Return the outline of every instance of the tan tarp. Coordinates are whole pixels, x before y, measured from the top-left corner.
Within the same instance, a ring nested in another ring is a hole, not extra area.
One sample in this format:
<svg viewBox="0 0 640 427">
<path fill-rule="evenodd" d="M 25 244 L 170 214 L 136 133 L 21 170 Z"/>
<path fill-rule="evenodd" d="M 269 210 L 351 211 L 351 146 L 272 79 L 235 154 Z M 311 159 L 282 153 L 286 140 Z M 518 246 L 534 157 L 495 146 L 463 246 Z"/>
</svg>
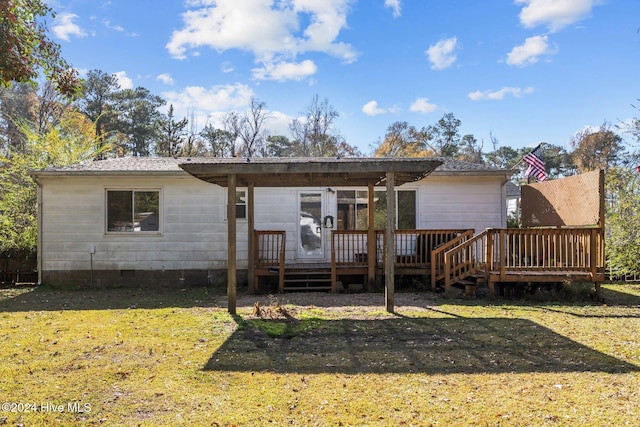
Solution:
<svg viewBox="0 0 640 427">
<path fill-rule="evenodd" d="M 522 227 L 557 226 L 604 226 L 604 172 L 597 170 L 579 175 L 522 186 L 521 191 Z"/>
</svg>

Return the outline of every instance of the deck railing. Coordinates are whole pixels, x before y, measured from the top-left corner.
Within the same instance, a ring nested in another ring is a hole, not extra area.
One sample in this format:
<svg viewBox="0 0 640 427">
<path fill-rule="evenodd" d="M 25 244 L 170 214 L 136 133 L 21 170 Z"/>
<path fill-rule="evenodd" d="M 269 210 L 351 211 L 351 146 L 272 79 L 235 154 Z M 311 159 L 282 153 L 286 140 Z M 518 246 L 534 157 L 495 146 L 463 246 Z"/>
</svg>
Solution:
<svg viewBox="0 0 640 427">
<path fill-rule="evenodd" d="M 277 230 L 254 230 L 254 286 L 257 286 L 259 277 L 278 274 L 279 290 L 283 292 L 284 286 L 285 259 L 286 241 L 286 232 Z"/>
<path fill-rule="evenodd" d="M 255 265 L 261 267 L 275 266 L 279 264 L 283 258 L 285 253 L 286 231 L 267 230 L 255 230 L 255 250 L 254 255 Z"/>
<path fill-rule="evenodd" d="M 409 230 L 394 230 L 396 260 L 395 258 L 395 267 L 405 267 L 426 268 L 431 265 L 431 253 L 441 245 L 458 238 L 464 234 L 468 234 L 469 230 L 448 229 L 444 230 L 428 230 L 413 229 Z M 332 235 L 332 258 L 338 266 L 350 266 L 359 265 L 366 266 L 368 262 L 368 234 L 366 230 L 333 230 Z M 385 230 L 375 230 L 376 240 L 376 264 L 382 267 L 385 252 Z"/>
<path fill-rule="evenodd" d="M 585 227 L 583 228 L 541 228 L 519 229 L 488 229 L 460 245 L 445 252 L 445 288 L 470 275 L 482 270 L 487 274 L 498 274 L 503 280 L 509 272 L 550 272 L 551 274 L 561 272 L 580 272 L 589 273 L 594 278 L 604 271 L 604 233 L 602 228 Z"/>
<path fill-rule="evenodd" d="M 347 265 L 352 266 L 360 265 L 365 267 L 368 263 L 368 235 L 366 230 L 332 230 L 332 241 L 331 245 L 332 257 L 335 261 L 336 265 L 341 266 Z M 379 233 L 376 231 L 376 240 L 379 240 Z M 379 249 L 381 247 L 376 242 L 376 248 Z M 378 255 L 376 255 L 376 261 L 378 261 Z M 378 254 L 381 251 L 377 250 Z"/>
<path fill-rule="evenodd" d="M 504 256 L 496 260 L 500 269 L 519 270 L 583 270 L 591 268 L 604 268 L 604 249 L 602 228 L 545 228 L 543 229 L 511 229 L 501 230 L 497 233 L 498 243 Z"/>
<path fill-rule="evenodd" d="M 446 274 L 445 269 L 445 252 L 459 245 L 464 243 L 473 237 L 475 230 L 467 230 L 451 240 L 436 247 L 431 253 L 431 259 L 430 266 L 431 272 L 430 276 L 431 282 L 431 289 L 435 291 L 436 283 L 444 278 Z"/>
<path fill-rule="evenodd" d="M 491 262 L 490 244 L 492 232 L 490 228 L 481 233 L 463 242 L 459 245 L 444 252 L 444 279 L 445 289 L 447 289 L 454 283 L 485 268 L 487 264 Z"/>
</svg>

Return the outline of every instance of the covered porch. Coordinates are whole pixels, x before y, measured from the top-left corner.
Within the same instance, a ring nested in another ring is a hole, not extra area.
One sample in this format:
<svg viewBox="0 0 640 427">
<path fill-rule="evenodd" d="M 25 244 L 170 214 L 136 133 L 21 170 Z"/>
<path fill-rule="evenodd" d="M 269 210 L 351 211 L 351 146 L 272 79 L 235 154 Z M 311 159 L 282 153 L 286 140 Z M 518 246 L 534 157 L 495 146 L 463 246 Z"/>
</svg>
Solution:
<svg viewBox="0 0 640 427">
<path fill-rule="evenodd" d="M 396 213 L 395 190 L 396 186 L 419 180 L 427 176 L 443 163 L 438 159 L 406 158 L 384 159 L 380 158 L 199 158 L 182 161 L 179 166 L 190 174 L 204 181 L 227 188 L 228 278 L 227 282 L 228 310 L 234 315 L 236 311 L 236 269 L 237 250 L 236 191 L 238 187 L 247 187 L 248 269 L 249 290 L 255 289 L 256 272 L 260 273 L 260 269 L 273 267 L 259 265 L 257 256 L 258 244 L 255 227 L 254 188 L 259 187 L 326 187 L 355 186 L 368 188 L 369 206 L 373 206 L 374 187 L 384 185 L 387 199 L 386 226 L 382 232 L 387 243 L 383 248 L 382 264 L 384 273 L 385 305 L 388 312 L 394 312 L 394 281 L 396 262 L 396 237 L 394 218 Z M 373 227 L 373 209 L 370 209 L 365 251 L 359 252 L 374 254 L 379 250 L 376 244 L 376 231 Z M 361 258 L 360 263 L 366 263 L 367 282 L 372 283 L 375 278 L 377 257 Z M 284 235 L 280 244 L 285 245 Z"/>
</svg>

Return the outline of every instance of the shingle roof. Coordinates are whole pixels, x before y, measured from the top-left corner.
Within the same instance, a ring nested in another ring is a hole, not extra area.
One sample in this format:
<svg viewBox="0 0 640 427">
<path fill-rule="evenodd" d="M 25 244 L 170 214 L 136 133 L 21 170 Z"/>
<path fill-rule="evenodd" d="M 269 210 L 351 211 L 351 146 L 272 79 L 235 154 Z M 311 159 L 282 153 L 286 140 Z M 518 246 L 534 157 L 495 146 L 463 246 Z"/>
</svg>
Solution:
<svg viewBox="0 0 640 427">
<path fill-rule="evenodd" d="M 179 167 L 179 163 L 184 160 L 170 157 L 122 157 L 118 158 L 112 158 L 103 160 L 87 161 L 67 166 L 47 168 L 42 171 L 46 172 L 127 172 L 183 172 Z"/>
<path fill-rule="evenodd" d="M 347 160 L 352 161 L 357 164 L 358 158 L 343 159 L 331 158 L 236 158 L 219 158 L 205 157 L 183 158 L 161 157 L 122 157 L 93 161 L 88 161 L 67 166 L 47 168 L 39 171 L 34 171 L 34 175 L 83 175 L 87 174 L 91 175 L 102 174 L 112 175 L 119 174 L 145 174 L 149 173 L 174 174 L 186 174 L 179 165 L 185 162 L 216 164 L 234 164 L 247 162 L 262 163 L 283 162 L 288 163 L 339 162 Z M 511 174 L 513 171 L 484 165 L 441 157 L 427 159 L 430 160 L 438 160 L 444 163 L 433 172 L 434 175 L 458 175 L 462 174 L 499 175 Z M 364 162 L 372 159 L 360 159 Z"/>
<path fill-rule="evenodd" d="M 514 171 L 471 162 L 462 161 L 444 157 L 438 157 L 439 160 L 443 161 L 443 164 L 437 168 L 434 174 L 442 175 L 446 175 L 458 173 L 477 174 L 475 173 L 486 174 L 501 174 L 501 175 L 514 173 Z"/>
</svg>

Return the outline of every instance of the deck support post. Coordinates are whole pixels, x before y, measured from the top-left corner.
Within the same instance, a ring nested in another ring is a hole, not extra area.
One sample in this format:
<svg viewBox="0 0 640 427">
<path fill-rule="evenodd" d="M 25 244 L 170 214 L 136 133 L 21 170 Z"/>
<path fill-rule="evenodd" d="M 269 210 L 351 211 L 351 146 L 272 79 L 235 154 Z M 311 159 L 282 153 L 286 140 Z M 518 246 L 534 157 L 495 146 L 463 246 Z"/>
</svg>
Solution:
<svg viewBox="0 0 640 427">
<path fill-rule="evenodd" d="M 247 204 L 247 218 L 248 240 L 248 289 L 251 294 L 255 294 L 257 291 L 257 284 L 255 280 L 255 247 L 256 243 L 255 241 L 254 192 L 254 183 L 249 181 L 248 185 L 246 206 Z"/>
<path fill-rule="evenodd" d="M 374 183 L 368 183 L 368 219 L 367 242 L 367 281 L 366 285 L 368 291 L 372 291 L 375 286 L 375 266 L 377 259 L 377 246 L 375 228 L 374 189 Z"/>
<path fill-rule="evenodd" d="M 395 176 L 394 172 L 386 172 L 386 186 L 387 204 L 386 215 L 387 213 L 385 236 L 386 243 L 385 248 L 386 250 L 384 263 L 385 271 L 385 299 L 387 312 L 394 313 L 394 283 L 395 273 L 394 269 L 395 261 L 395 240 L 394 236 L 395 220 Z"/>
<path fill-rule="evenodd" d="M 228 182 L 227 207 L 228 246 L 228 262 L 227 266 L 228 272 L 227 286 L 228 306 L 228 312 L 234 316 L 236 313 L 236 227 L 236 181 L 237 179 L 236 174 L 229 174 L 227 178 Z"/>
</svg>

